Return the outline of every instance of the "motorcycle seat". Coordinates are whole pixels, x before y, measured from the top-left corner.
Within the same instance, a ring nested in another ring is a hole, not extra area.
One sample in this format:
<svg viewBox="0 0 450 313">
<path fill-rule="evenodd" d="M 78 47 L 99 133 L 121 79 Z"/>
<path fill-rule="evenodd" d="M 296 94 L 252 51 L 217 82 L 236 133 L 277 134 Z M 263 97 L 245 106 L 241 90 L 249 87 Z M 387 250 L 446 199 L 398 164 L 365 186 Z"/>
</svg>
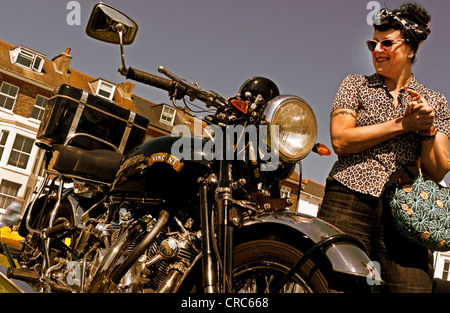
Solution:
<svg viewBox="0 0 450 313">
<path fill-rule="evenodd" d="M 68 145 L 61 148 L 53 168 L 63 174 L 70 174 L 101 181 L 107 183 L 111 183 L 114 179 L 117 172 L 120 166 L 123 155 L 115 151 L 103 149 L 93 150 L 88 150 L 74 146 Z"/>
</svg>

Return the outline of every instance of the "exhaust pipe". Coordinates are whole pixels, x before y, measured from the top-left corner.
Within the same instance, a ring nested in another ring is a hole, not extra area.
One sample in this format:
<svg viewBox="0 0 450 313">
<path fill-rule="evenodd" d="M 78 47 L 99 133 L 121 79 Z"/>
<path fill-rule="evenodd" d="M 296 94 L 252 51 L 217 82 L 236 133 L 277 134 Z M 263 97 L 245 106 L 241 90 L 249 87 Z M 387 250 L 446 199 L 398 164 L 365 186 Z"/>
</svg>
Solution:
<svg viewBox="0 0 450 313">
<path fill-rule="evenodd" d="M 131 267 L 144 253 L 153 243 L 157 236 L 168 221 L 169 213 L 163 210 L 160 213 L 158 220 L 154 227 L 144 238 L 133 250 L 130 254 L 118 268 L 113 272 L 111 276 L 111 280 L 114 284 L 118 284 L 122 278 Z"/>
<path fill-rule="evenodd" d="M 110 248 L 104 257 L 92 281 L 92 283 L 87 292 L 90 293 L 110 293 L 120 281 L 123 276 L 135 262 L 153 242 L 157 235 L 165 225 L 168 219 L 169 213 L 163 210 L 162 210 L 155 226 L 150 233 L 148 233 L 136 248 L 131 253 L 118 268 L 114 268 L 130 244 L 135 240 L 138 235 L 144 231 L 141 225 L 137 223 L 125 231 L 114 243 Z"/>
</svg>

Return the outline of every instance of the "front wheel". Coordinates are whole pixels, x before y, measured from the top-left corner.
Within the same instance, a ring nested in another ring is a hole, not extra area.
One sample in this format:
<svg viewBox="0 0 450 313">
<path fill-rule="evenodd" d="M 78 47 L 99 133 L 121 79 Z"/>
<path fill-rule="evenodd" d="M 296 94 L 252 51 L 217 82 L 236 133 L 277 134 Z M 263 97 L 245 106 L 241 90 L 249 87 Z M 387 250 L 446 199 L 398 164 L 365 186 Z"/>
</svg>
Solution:
<svg viewBox="0 0 450 313">
<path fill-rule="evenodd" d="M 234 253 L 233 282 L 235 292 L 242 293 L 269 293 L 297 263 L 303 255 L 303 253 L 291 245 L 281 242 L 273 240 L 254 240 L 242 243 L 235 247 Z M 328 293 L 330 290 L 326 278 L 314 262 L 309 259 L 297 272 L 283 288 L 280 292 L 289 293 Z"/>
</svg>

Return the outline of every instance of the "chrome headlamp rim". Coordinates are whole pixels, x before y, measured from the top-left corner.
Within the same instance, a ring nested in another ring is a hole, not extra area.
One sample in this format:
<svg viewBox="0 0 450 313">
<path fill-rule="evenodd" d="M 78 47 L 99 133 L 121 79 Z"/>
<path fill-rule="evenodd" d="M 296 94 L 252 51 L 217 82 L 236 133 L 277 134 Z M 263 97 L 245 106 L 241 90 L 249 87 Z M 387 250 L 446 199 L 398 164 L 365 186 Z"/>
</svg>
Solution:
<svg viewBox="0 0 450 313">
<path fill-rule="evenodd" d="M 306 157 L 312 150 L 314 146 L 317 136 L 317 121 L 314 112 L 308 102 L 302 98 L 295 95 L 280 95 L 270 100 L 265 107 L 263 111 L 262 117 L 264 122 L 268 127 L 269 131 L 268 138 L 272 143 L 274 143 L 281 160 L 285 162 L 294 163 L 299 161 Z M 313 129 L 312 139 L 309 145 L 303 154 L 297 156 L 293 156 L 287 155 L 278 146 L 279 142 L 277 138 L 274 138 L 275 134 L 269 130 L 273 124 L 277 113 L 286 103 L 291 103 L 289 102 L 296 101 L 300 102 L 303 107 L 307 110 L 310 115 L 312 119 Z"/>
</svg>

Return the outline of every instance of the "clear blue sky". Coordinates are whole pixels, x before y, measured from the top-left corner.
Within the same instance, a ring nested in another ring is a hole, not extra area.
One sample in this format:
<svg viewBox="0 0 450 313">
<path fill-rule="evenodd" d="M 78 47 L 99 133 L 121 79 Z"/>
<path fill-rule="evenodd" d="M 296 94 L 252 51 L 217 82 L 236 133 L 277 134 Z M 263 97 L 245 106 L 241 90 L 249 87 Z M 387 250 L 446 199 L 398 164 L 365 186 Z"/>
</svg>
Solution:
<svg viewBox="0 0 450 313">
<path fill-rule="evenodd" d="M 296 94 L 309 102 L 315 111 L 319 126 L 318 140 L 330 146 L 329 133 L 329 112 L 338 87 L 346 75 L 351 73 L 372 74 L 373 70 L 369 53 L 363 42 L 372 37 L 373 31 L 366 21 L 373 10 L 369 0 L 160 0 L 105 0 L 104 2 L 118 8 L 134 19 L 140 26 L 135 44 L 126 47 L 127 65 L 156 73 L 158 65 L 163 65 L 187 80 L 199 82 L 203 88 L 213 90 L 225 97 L 234 96 L 242 82 L 253 75 L 262 75 L 275 80 L 282 94 Z M 118 47 L 93 40 L 85 35 L 85 27 L 92 8 L 97 1 L 80 0 L 80 25 L 69 25 L 66 18 L 72 11 L 66 0 L 15 0 L 2 3 L 0 18 L 1 40 L 16 45 L 20 44 L 45 54 L 51 58 L 71 47 L 71 68 L 118 83 L 124 80 L 117 72 L 120 63 Z M 450 48 L 450 24 L 447 19 L 450 12 L 450 0 L 423 0 L 417 2 L 423 4 L 432 16 L 431 26 L 432 34 L 419 52 L 418 60 L 413 70 L 418 80 L 433 89 L 442 92 L 449 98 Z M 303 161 L 304 177 L 323 184 L 336 156 L 322 157 L 312 154 Z M 135 93 L 157 103 L 168 102 L 167 94 L 162 91 L 136 83 Z M 404 1 L 384 0 L 378 2 L 392 10 Z"/>
</svg>

